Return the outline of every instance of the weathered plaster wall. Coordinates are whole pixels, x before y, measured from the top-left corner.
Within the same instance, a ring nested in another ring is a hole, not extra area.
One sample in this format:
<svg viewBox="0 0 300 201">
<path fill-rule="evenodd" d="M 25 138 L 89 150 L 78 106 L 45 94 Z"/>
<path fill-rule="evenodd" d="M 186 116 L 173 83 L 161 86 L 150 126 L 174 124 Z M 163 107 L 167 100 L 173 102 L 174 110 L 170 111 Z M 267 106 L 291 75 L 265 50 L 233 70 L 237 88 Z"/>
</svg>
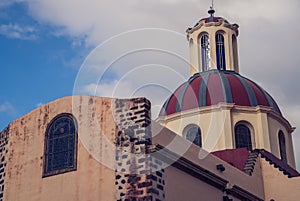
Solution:
<svg viewBox="0 0 300 201">
<path fill-rule="evenodd" d="M 174 167 L 170 166 L 166 169 L 166 173 L 165 175 L 168 186 L 167 184 L 166 189 L 166 196 L 167 200 L 174 201 L 181 201 L 185 200 L 189 201 L 196 200 L 202 201 L 209 200 L 213 201 L 214 200 L 222 200 L 223 192 L 219 190 L 212 186 L 207 185 L 207 184 L 200 180 L 186 173 L 181 171 Z"/>
<path fill-rule="evenodd" d="M 177 160 L 181 158 L 181 157 L 202 168 L 206 171 L 228 182 L 229 189 L 230 187 L 237 186 L 262 199 L 264 198 L 264 191 L 262 179 L 260 162 L 258 160 L 254 165 L 251 176 L 227 163 L 184 139 L 180 138 L 178 135 L 154 122 L 152 122 L 152 126 L 153 144 L 158 144 L 165 148 L 178 155 Z M 166 200 L 177 201 L 181 201 L 184 196 L 187 196 L 188 200 L 222 200 L 222 190 L 213 187 L 208 183 L 198 178 L 192 177 L 189 173 L 178 170 L 177 165 L 173 162 L 166 166 L 165 170 L 166 196 Z M 219 172 L 215 166 L 221 163 L 225 168 L 224 172 Z M 188 171 L 193 174 L 193 168 Z M 215 195 L 219 199 L 213 199 Z M 200 192 L 208 192 L 202 194 Z"/>
<path fill-rule="evenodd" d="M 300 190 L 297 185 L 299 178 L 290 179 L 283 175 L 277 174 L 277 170 L 261 161 L 255 161 L 252 177 L 218 158 L 213 156 L 169 130 L 150 120 L 150 102 L 144 98 L 122 100 L 96 97 L 80 96 L 62 98 L 40 107 L 35 110 L 11 123 L 8 128 L 0 133 L 0 200 L 11 201 L 29 200 L 34 201 L 69 201 L 91 201 L 98 200 L 109 201 L 150 200 L 161 201 L 165 200 L 176 201 L 200 199 L 199 193 L 207 200 L 218 200 L 222 198 L 223 191 L 190 174 L 171 164 L 167 165 L 155 152 L 155 144 L 159 144 L 200 168 L 204 169 L 227 183 L 229 188 L 237 186 L 260 198 L 270 198 L 274 196 L 280 200 L 286 200 L 285 194 L 291 194 Z M 57 115 L 63 113 L 70 113 L 74 115 L 78 123 L 78 132 L 79 138 L 78 143 L 77 170 L 44 178 L 42 177 L 45 133 L 48 123 Z M 225 172 L 220 172 L 215 167 L 221 163 L 225 168 Z M 278 184 L 282 185 L 282 193 L 276 192 Z M 187 165 L 184 169 L 191 170 Z M 183 146 L 188 146 L 184 151 Z M 238 200 L 230 195 L 234 200 Z"/>
<path fill-rule="evenodd" d="M 96 160 L 98 156 L 90 154 L 94 151 L 86 148 L 86 142 L 91 141 L 87 136 L 92 135 L 100 129 L 108 141 L 98 141 L 98 146 L 100 157 L 113 158 L 115 155 L 110 153 L 109 146 L 114 141 L 115 126 L 111 109 L 111 99 L 96 98 L 90 97 L 66 97 L 52 102 L 41 107 L 18 119 L 10 124 L 9 131 L 10 138 L 8 150 L 7 161 L 4 200 L 11 201 L 25 200 L 36 201 L 68 200 L 72 201 L 115 200 L 115 195 L 114 182 L 115 174 L 114 170 L 100 163 Z M 61 113 L 72 113 L 78 121 L 78 131 L 79 135 L 78 150 L 78 160 L 77 171 L 70 172 L 63 174 L 42 178 L 42 174 L 44 147 L 44 138 L 47 125 L 54 117 Z M 92 128 L 101 125 L 97 130 Z M 109 145 L 108 140 L 112 142 Z"/>
<path fill-rule="evenodd" d="M 264 159 L 260 159 L 262 166 L 263 178 L 265 193 L 265 200 L 268 201 L 272 199 L 275 201 L 299 201 L 300 191 L 300 177 L 288 178 L 288 176 L 283 174 L 283 172 L 271 165 Z"/>
<path fill-rule="evenodd" d="M 73 96 L 59 99 L 38 108 L 11 123 L 9 127 L 1 133 L 0 140 L 3 160 L 0 164 L 0 198 L 4 194 L 4 200 L 11 201 L 25 200 L 36 201 L 65 200 L 76 201 L 92 201 L 96 200 L 111 201 L 120 200 L 124 201 L 137 199 L 163 201 L 164 197 L 164 172 L 160 169 L 161 161 L 152 158 L 150 154 L 151 137 L 150 102 L 144 98 L 122 100 L 106 98 L 83 96 Z M 62 113 L 69 113 L 75 116 L 78 126 L 78 142 L 77 169 L 78 170 L 42 178 L 45 132 L 49 123 L 55 117 Z M 10 138 L 8 146 L 7 137 L 9 133 Z M 5 185 L 3 178 L 6 173 Z M 7 167 L 4 169 L 6 163 L 7 159 Z"/>
</svg>

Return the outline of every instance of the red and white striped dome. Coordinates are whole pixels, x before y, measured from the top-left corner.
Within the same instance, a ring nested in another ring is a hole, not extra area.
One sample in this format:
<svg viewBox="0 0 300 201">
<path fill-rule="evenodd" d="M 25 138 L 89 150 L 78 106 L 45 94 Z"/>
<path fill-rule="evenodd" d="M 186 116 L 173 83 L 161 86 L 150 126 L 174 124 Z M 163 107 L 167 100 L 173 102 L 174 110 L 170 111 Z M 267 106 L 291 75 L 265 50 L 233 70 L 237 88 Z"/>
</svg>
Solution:
<svg viewBox="0 0 300 201">
<path fill-rule="evenodd" d="M 227 71 L 211 70 L 205 72 L 197 73 L 191 77 L 188 81 L 179 86 L 171 96 L 167 100 L 164 104 L 160 112 L 159 116 L 165 116 L 184 111 L 192 109 L 214 105 L 221 103 L 234 103 L 235 105 L 252 107 L 261 106 L 266 106 L 271 107 L 273 111 L 281 115 L 279 107 L 272 97 L 256 83 L 244 77 L 233 71 Z"/>
</svg>

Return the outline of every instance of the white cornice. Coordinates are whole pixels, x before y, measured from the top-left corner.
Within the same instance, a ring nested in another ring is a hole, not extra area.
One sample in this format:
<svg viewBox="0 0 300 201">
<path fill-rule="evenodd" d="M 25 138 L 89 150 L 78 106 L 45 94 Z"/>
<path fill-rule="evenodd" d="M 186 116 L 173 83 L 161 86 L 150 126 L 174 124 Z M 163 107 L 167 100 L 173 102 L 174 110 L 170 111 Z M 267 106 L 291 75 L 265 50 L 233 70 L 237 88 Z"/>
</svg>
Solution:
<svg viewBox="0 0 300 201">
<path fill-rule="evenodd" d="M 262 106 L 260 105 L 255 107 L 243 106 L 236 105 L 233 103 L 218 103 L 220 104 L 209 106 L 196 108 L 176 113 L 163 117 L 158 117 L 155 121 L 162 124 L 166 124 L 172 121 L 179 120 L 183 118 L 199 115 L 211 113 L 220 111 L 229 110 L 234 113 L 240 113 L 255 114 L 264 113 L 268 115 L 269 117 L 273 118 L 283 124 L 287 129 L 289 133 L 292 133 L 295 129 L 295 127 L 292 127 L 288 120 L 286 119 L 281 115 L 273 111 L 271 107 L 266 106 Z"/>
</svg>

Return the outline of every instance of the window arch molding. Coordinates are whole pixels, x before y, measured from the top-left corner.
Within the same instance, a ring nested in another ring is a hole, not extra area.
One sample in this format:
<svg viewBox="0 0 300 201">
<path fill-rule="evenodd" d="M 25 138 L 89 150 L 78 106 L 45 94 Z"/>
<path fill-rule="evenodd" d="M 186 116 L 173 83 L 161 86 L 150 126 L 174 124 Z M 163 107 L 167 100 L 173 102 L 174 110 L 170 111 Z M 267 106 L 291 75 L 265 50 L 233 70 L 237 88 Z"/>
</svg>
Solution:
<svg viewBox="0 0 300 201">
<path fill-rule="evenodd" d="M 240 121 L 236 123 L 234 129 L 234 144 L 236 148 L 248 148 L 246 149 L 250 151 L 254 148 L 255 144 L 254 131 L 252 124 L 246 121 Z"/>
<path fill-rule="evenodd" d="M 186 126 L 183 130 L 183 137 L 189 141 L 200 147 L 202 147 L 202 134 L 201 129 L 198 125 L 194 124 L 190 124 Z"/>
<path fill-rule="evenodd" d="M 286 142 L 286 138 L 284 132 L 281 130 L 279 130 L 278 133 L 278 137 L 279 151 L 281 159 L 283 162 L 287 163 L 287 155 Z"/>
<path fill-rule="evenodd" d="M 215 34 L 215 39 L 216 57 L 216 61 L 217 69 L 220 70 L 226 70 L 226 62 L 225 39 L 225 34 L 227 33 L 222 30 L 218 30 Z"/>
<path fill-rule="evenodd" d="M 215 35 L 220 34 L 222 34 L 224 37 L 226 35 L 226 31 L 222 30 L 223 29 L 218 29 L 215 33 Z"/>
<path fill-rule="evenodd" d="M 75 171 L 77 168 L 77 160 L 78 138 L 78 126 L 76 118 L 72 114 L 68 113 L 61 113 L 53 118 L 48 125 L 45 133 L 44 146 L 43 169 L 43 177 L 45 177 L 59 174 L 64 173 L 71 171 Z"/>
<path fill-rule="evenodd" d="M 198 59 L 200 62 L 198 63 L 202 65 L 201 66 L 202 71 L 206 71 L 210 69 L 211 68 L 210 63 L 211 58 L 210 53 L 211 45 L 210 47 L 211 42 L 210 39 L 211 41 L 209 34 L 206 32 L 201 32 L 198 36 L 198 53 L 199 51 Z"/>
</svg>

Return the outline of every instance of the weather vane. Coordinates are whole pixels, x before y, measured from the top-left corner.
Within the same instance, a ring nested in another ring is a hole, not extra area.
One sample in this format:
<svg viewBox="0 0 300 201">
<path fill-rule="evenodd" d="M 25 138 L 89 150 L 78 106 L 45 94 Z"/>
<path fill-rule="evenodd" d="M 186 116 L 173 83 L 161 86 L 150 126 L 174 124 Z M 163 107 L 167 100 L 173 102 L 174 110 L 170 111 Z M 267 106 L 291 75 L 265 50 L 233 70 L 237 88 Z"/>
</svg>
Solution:
<svg viewBox="0 0 300 201">
<path fill-rule="evenodd" d="M 214 7 L 214 0 L 212 0 L 210 8 L 211 9 L 207 12 L 209 13 L 211 18 L 212 18 L 215 12 Z"/>
</svg>

